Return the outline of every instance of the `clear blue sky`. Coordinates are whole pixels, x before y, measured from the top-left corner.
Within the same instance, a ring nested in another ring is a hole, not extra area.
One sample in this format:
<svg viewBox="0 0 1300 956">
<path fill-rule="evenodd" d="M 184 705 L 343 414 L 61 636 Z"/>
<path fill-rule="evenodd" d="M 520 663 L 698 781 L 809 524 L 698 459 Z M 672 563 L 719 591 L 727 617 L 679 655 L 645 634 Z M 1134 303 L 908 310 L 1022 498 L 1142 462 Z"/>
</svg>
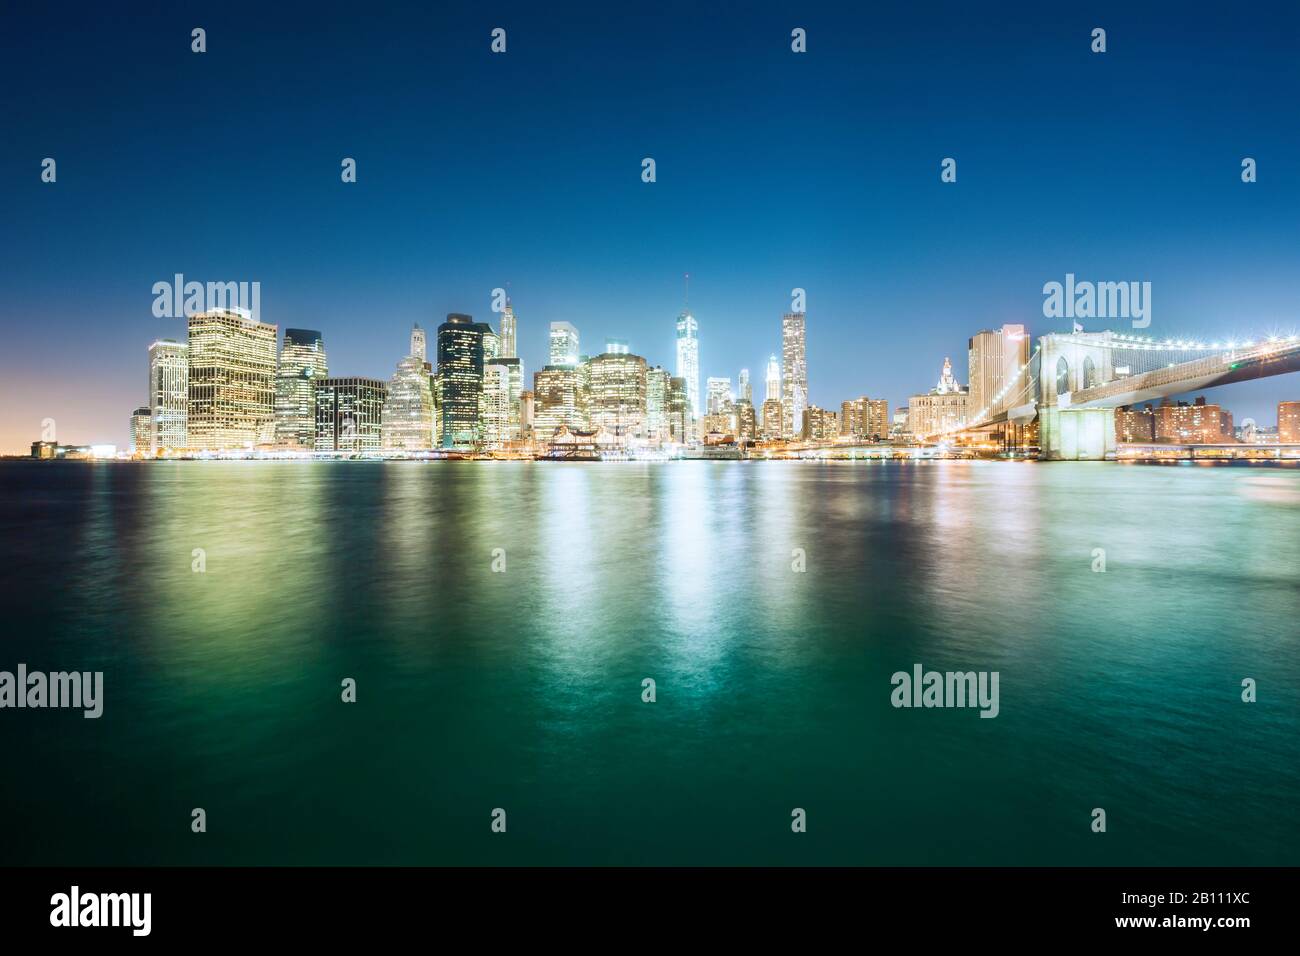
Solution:
<svg viewBox="0 0 1300 956">
<path fill-rule="evenodd" d="M 490 320 L 490 290 L 510 281 L 528 373 L 544 363 L 547 322 L 575 323 L 589 352 L 612 336 L 669 369 L 684 272 L 692 273 L 691 305 L 700 322 L 702 377 L 751 371 L 757 394 L 794 286 L 807 289 L 810 400 L 828 407 L 862 393 L 898 404 L 933 384 L 947 354 L 965 379 L 965 339 L 978 329 L 1016 321 L 1044 333 L 1042 284 L 1073 272 L 1082 279 L 1153 282 L 1153 336 L 1252 336 L 1300 327 L 1300 69 L 1296 67 L 1300 8 L 1286 3 L 1200 8 L 1193 4 L 711 4 L 646 4 L 310 5 L 283 12 L 271 4 L 43 5 L 4 13 L 3 295 L 0 299 L 0 450 L 22 450 L 54 416 L 61 440 L 126 442 L 129 411 L 146 397 L 146 347 L 155 337 L 184 337 L 183 320 L 153 318 L 151 285 L 172 278 L 260 281 L 264 322 L 323 331 L 332 374 L 390 376 L 414 320 L 431 329 L 451 310 Z M 1300 397 L 1296 375 L 1221 391 L 1231 410 L 1273 424 L 1277 399 Z M 1089 52 L 1092 27 L 1108 29 L 1108 53 Z M 340 183 L 341 158 L 357 158 L 358 183 Z M 1259 182 L 1240 183 L 1242 157 L 1259 161 Z M 940 183 L 940 160 L 958 159 L 958 183 Z M 790 52 L 791 28 L 808 30 L 808 54 Z M 489 53 L 489 32 L 507 29 L 508 53 Z M 192 27 L 207 29 L 208 53 L 190 53 Z M 58 183 L 40 183 L 40 161 L 57 159 Z M 642 184 L 640 161 L 655 157 L 659 182 Z"/>
</svg>

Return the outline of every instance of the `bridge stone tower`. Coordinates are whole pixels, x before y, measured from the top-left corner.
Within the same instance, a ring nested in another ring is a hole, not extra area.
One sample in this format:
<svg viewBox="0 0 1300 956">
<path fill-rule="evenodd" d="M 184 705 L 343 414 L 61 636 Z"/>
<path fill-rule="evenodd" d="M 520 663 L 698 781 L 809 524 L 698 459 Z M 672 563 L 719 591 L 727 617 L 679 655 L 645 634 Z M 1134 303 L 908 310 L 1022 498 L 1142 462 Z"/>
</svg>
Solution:
<svg viewBox="0 0 1300 956">
<path fill-rule="evenodd" d="M 1051 333 L 1040 338 L 1038 411 L 1040 460 L 1097 460 L 1114 459 L 1116 451 L 1115 413 L 1113 408 L 1071 408 L 1071 393 L 1111 381 L 1115 376 L 1109 332 L 1079 333 Z"/>
</svg>

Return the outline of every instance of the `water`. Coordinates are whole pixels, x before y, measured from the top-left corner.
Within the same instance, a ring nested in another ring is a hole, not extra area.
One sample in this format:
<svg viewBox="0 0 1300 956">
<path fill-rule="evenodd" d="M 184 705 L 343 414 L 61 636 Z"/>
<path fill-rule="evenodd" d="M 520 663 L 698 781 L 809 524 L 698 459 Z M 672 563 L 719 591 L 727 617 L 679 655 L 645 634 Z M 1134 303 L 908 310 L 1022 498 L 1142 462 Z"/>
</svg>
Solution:
<svg viewBox="0 0 1300 956">
<path fill-rule="evenodd" d="M 4 864 L 1300 864 L 1300 473 L 1278 469 L 938 461 L 925 463 L 680 462 L 663 464 L 242 462 L 0 464 L 4 637 L 0 668 L 103 670 L 106 708 L 98 721 L 71 711 L 0 710 Z M 890 707 L 890 674 L 913 667 L 1000 672 L 1000 713 Z M 193 807 L 207 810 L 208 833 L 190 832 Z M 794 807 L 808 811 L 808 833 L 790 832 Z M 1258 703 L 1241 702 L 1242 678 L 1258 681 Z M 507 834 L 490 832 L 492 809 L 507 810 Z M 358 703 L 342 704 L 340 682 L 357 680 Z M 1107 810 L 1107 833 L 1091 833 L 1092 808 Z M 644 677 L 657 681 L 657 702 L 641 702 Z M 1105 548 L 1106 573 L 1093 573 L 1094 548 Z M 206 552 L 206 573 L 192 572 L 194 548 Z M 792 572 L 794 548 L 806 552 L 806 573 Z M 505 572 L 492 571 L 495 548 L 504 549 Z"/>
</svg>

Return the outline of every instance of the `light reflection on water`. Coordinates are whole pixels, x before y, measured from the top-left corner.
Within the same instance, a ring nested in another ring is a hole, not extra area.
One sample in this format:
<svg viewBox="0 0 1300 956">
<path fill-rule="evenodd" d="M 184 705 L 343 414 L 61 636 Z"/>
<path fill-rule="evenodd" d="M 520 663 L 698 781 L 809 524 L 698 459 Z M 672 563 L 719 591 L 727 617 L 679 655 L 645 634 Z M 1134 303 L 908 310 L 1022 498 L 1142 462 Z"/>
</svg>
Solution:
<svg viewBox="0 0 1300 956">
<path fill-rule="evenodd" d="M 1292 809 L 1299 794 L 1300 475 L 1290 471 L 977 462 L 861 463 L 194 463 L 0 465 L 5 603 L 14 626 L 0 667 L 104 669 L 106 716 L 94 722 L 55 712 L 6 712 L 0 730 L 27 773 L 4 784 L 6 802 L 31 823 L 5 850 L 14 862 L 882 863 L 1141 864 L 1300 863 Z M 889 707 L 889 674 L 918 662 L 934 669 L 999 670 L 1002 715 Z M 205 805 L 220 837 L 196 843 L 187 831 L 189 808 Z M 511 840 L 492 842 L 486 820 L 495 805 L 511 810 Z M 809 809 L 810 832 L 792 843 L 787 825 L 792 806 Z M 1092 807 L 1106 807 L 1111 831 L 1101 838 L 1087 828 Z M 1240 703 L 1241 678 L 1259 681 L 1259 703 Z M 338 701 L 343 677 L 358 680 L 358 704 Z M 641 703 L 642 678 L 657 681 L 657 703 Z M 193 548 L 206 552 L 207 572 L 192 572 Z M 1092 572 L 1095 548 L 1105 549 L 1106 573 Z M 795 548 L 806 553 L 806 572 L 792 571 Z"/>
</svg>

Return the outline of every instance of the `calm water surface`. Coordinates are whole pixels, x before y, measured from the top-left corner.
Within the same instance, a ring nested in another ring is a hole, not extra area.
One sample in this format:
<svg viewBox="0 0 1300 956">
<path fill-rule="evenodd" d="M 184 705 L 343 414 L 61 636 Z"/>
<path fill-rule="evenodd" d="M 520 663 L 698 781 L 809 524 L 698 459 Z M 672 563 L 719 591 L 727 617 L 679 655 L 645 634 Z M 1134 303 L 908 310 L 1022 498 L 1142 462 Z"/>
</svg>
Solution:
<svg viewBox="0 0 1300 956">
<path fill-rule="evenodd" d="M 956 462 L 916 463 L 290 463 L 0 463 L 0 549 L 5 630 L 0 668 L 103 670 L 106 708 L 98 721 L 67 711 L 0 710 L 4 863 L 181 864 L 1300 864 L 1300 473 L 1278 469 Z M 890 707 L 890 675 L 918 663 L 939 670 L 999 670 L 1001 715 Z M 791 808 L 807 809 L 808 833 L 790 833 Z M 207 809 L 208 833 L 190 833 L 192 807 Z M 508 834 L 490 833 L 490 812 L 507 809 Z M 1106 808 L 1108 833 L 1090 832 L 1092 808 Z M 1241 703 L 1242 678 L 1258 681 L 1258 703 Z M 358 703 L 339 701 L 344 677 L 358 681 Z M 657 680 L 657 703 L 641 703 L 642 678 Z M 792 572 L 792 550 L 805 550 L 807 573 Z M 1106 549 L 1106 573 L 1093 573 L 1094 548 Z M 206 573 L 191 571 L 193 549 L 206 552 Z M 496 548 L 505 549 L 505 573 L 491 570 Z"/>
</svg>

